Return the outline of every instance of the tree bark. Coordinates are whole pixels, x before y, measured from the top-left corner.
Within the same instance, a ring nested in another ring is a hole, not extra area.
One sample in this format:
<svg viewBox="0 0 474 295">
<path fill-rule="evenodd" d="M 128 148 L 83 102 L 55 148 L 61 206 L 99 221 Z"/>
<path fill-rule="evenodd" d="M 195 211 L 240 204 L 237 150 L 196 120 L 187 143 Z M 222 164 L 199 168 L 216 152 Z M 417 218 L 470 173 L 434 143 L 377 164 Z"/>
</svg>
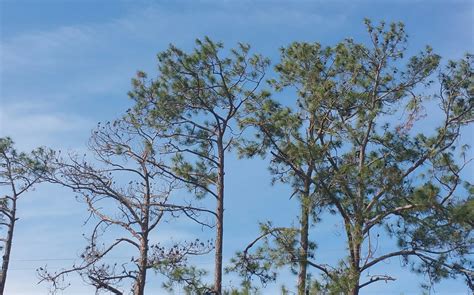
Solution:
<svg viewBox="0 0 474 295">
<path fill-rule="evenodd" d="M 359 289 L 360 272 L 357 272 L 357 273 L 353 275 L 352 282 L 352 286 L 350 290 L 349 289 L 349 294 L 352 295 L 358 295 L 359 293 L 360 287 Z"/>
<path fill-rule="evenodd" d="M 352 290 L 350 291 L 350 295 L 358 295 L 359 293 L 359 288 L 358 286 L 354 286 Z"/>
<path fill-rule="evenodd" d="M 306 289 L 307 265 L 308 249 L 308 245 L 309 215 L 309 210 L 308 205 L 304 204 L 306 201 L 306 197 L 301 207 L 301 214 L 302 212 L 301 221 L 300 248 L 300 252 L 299 269 L 297 281 L 298 295 L 305 295 Z"/>
<path fill-rule="evenodd" d="M 309 219 L 311 207 L 309 202 L 310 180 L 306 178 L 304 186 L 304 189 L 301 202 L 300 232 L 300 240 L 299 263 L 299 270 L 297 280 L 297 287 L 299 295 L 305 295 L 306 293 L 307 264 L 309 241 L 308 243 L 309 229 Z M 311 177 L 310 171 L 308 176 Z"/>
<path fill-rule="evenodd" d="M 352 266 L 351 267 L 351 284 L 352 286 L 350 290 L 351 295 L 359 295 L 359 284 L 361 272 L 360 264 L 361 250 L 361 241 L 363 240 L 361 226 L 360 222 L 356 222 L 359 223 L 354 227 L 354 232 L 353 251 L 354 255 L 351 262 Z"/>
<path fill-rule="evenodd" d="M 134 294 L 135 295 L 144 295 L 145 289 L 147 271 L 148 263 L 148 238 L 146 237 L 145 236 L 140 245 L 140 252 L 139 271 L 138 276 L 135 287 Z"/>
<path fill-rule="evenodd" d="M 5 249 L 3 257 L 1 272 L 0 277 L 0 295 L 3 295 L 6 283 L 7 274 L 8 270 L 11 251 L 12 246 L 13 236 L 16 219 L 16 204 L 17 200 L 15 196 L 12 201 L 11 215 L 6 217 L 9 219 L 10 223 L 8 230 L 7 237 L 5 243 Z"/>
<path fill-rule="evenodd" d="M 216 215 L 217 215 L 216 228 L 215 255 L 215 267 L 214 286 L 214 290 L 215 294 L 220 295 L 222 294 L 222 264 L 223 242 L 223 232 L 224 210 L 224 156 L 224 149 L 222 139 L 219 139 L 218 142 L 219 165 L 218 178 L 218 185 Z"/>
<path fill-rule="evenodd" d="M 145 291 L 145 287 L 147 274 L 148 264 L 148 243 L 149 227 L 150 205 L 150 196 L 151 192 L 150 189 L 149 176 L 146 168 L 144 164 L 142 167 L 146 177 L 145 183 L 146 187 L 146 192 L 144 196 L 144 201 L 142 211 L 143 216 L 141 222 L 141 226 L 142 234 L 141 232 L 140 251 L 140 258 L 138 267 L 139 269 L 138 277 L 136 283 L 134 295 L 144 295 Z"/>
</svg>

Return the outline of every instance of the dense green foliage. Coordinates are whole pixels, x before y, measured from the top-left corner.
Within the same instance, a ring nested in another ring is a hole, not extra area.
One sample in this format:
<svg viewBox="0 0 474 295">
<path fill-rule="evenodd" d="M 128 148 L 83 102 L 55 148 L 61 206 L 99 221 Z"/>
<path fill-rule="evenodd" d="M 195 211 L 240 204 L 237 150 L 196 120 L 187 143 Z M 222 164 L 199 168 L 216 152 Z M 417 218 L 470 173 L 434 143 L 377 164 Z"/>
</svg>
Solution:
<svg viewBox="0 0 474 295">
<path fill-rule="evenodd" d="M 210 194 L 216 200 L 215 219 L 216 229 L 214 287 L 217 294 L 221 294 L 224 212 L 225 154 L 236 142 L 240 136 L 235 120 L 246 116 L 244 109 L 245 105 L 261 101 L 267 97 L 268 93 L 257 91 L 269 61 L 258 55 L 250 55 L 248 45 L 242 44 L 229 52 L 227 57 L 223 57 L 223 45 L 207 39 L 196 41 L 197 48 L 189 54 L 173 46 L 158 55 L 159 76 L 155 79 L 147 80 L 146 73 L 140 72 L 133 81 L 133 90 L 128 94 L 136 103 L 129 115 L 132 121 L 143 122 L 148 126 L 157 130 L 164 141 L 164 147 L 159 152 L 164 155 L 171 155 L 172 164 L 167 166 L 162 165 L 164 173 L 182 182 L 198 199 Z"/>
<path fill-rule="evenodd" d="M 262 236 L 266 244 L 256 250 L 256 254 L 240 253 L 236 262 L 241 272 L 259 275 L 264 282 L 273 278 L 267 261 L 274 261 L 274 253 L 284 252 L 288 255 L 278 255 L 281 262 L 273 265 L 305 263 L 322 273 L 325 289 L 335 292 L 357 294 L 361 288 L 380 280 L 395 280 L 389 274 L 370 276 L 368 281 L 360 282 L 361 275 L 375 265 L 390 258 L 399 256 L 415 270 L 429 274 L 432 283 L 446 276 L 462 275 L 472 288 L 472 261 L 468 259 L 473 246 L 472 227 L 473 221 L 470 214 L 458 215 L 472 207 L 472 186 L 460 180 L 460 172 L 468 160 L 465 156 L 465 147 L 460 147 L 457 143 L 462 128 L 474 119 L 472 66 L 472 56 L 468 55 L 458 62 L 450 61 L 444 69 L 439 69 L 440 58 L 429 47 L 415 56 L 405 59 L 406 35 L 402 24 L 381 25 L 375 26 L 366 20 L 370 41 L 370 47 L 348 39 L 332 47 L 324 47 L 317 43 L 294 43 L 281 50 L 281 61 L 275 68 L 279 76 L 270 82 L 276 91 L 293 89 L 296 99 L 287 96 L 281 101 L 270 99 L 248 111 L 255 114 L 253 118 L 241 121 L 243 125 L 254 126 L 257 130 L 256 138 L 245 143 L 241 153 L 247 156 L 271 154 L 271 170 L 275 180 L 291 184 L 301 203 L 299 235 L 282 234 L 275 236 L 273 231 L 265 228 Z M 339 265 L 325 265 L 306 260 L 312 257 L 313 246 L 307 242 L 309 209 L 314 214 L 326 210 L 339 216 L 344 224 L 348 254 Z M 380 228 L 384 228 L 400 249 L 393 252 L 381 253 L 370 243 L 379 237 Z M 439 127 L 430 130 L 423 121 L 425 107 L 432 105 L 434 101 L 440 106 Z M 299 294 L 305 294 L 305 286 L 299 286 Z M 258 257 L 263 264 L 256 263 Z"/>
</svg>

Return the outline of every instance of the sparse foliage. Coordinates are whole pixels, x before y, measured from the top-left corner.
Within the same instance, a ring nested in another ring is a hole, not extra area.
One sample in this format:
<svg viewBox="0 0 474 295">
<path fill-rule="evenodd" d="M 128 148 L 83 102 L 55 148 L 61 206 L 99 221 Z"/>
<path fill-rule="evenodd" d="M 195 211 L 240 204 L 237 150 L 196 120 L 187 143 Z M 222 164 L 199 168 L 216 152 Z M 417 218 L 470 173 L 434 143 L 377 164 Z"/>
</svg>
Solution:
<svg viewBox="0 0 474 295">
<path fill-rule="evenodd" d="M 160 139 L 155 132 L 124 118 L 110 123 L 100 124 L 92 134 L 89 147 L 97 161 L 87 162 L 85 156 L 70 155 L 68 160 L 58 156 L 53 171 L 47 180 L 71 188 L 87 206 L 90 216 L 87 222 L 94 223 L 90 234 L 85 236 L 88 243 L 80 258 L 80 262 L 70 268 L 51 273 L 45 268 L 39 268 L 39 275 L 42 281 L 50 281 L 56 290 L 66 287 L 64 276 L 70 273 L 79 273 L 85 282 L 95 287 L 97 292 L 106 291 L 116 294 L 125 294 L 144 295 L 147 275 L 151 269 L 169 279 L 164 285 L 168 290 L 180 283 L 190 290 L 200 290 L 205 287 L 199 279 L 205 273 L 187 264 L 187 260 L 190 256 L 206 254 L 212 250 L 212 243 L 198 241 L 169 243 L 152 239 L 151 234 L 158 230 L 159 224 L 184 214 L 197 222 L 202 214 L 207 214 L 211 211 L 191 206 L 193 204 L 174 194 L 179 188 L 174 180 L 164 176 L 159 167 L 161 160 L 156 157 L 156 150 Z M 122 263 L 106 259 L 126 248 L 130 259 Z"/>
<path fill-rule="evenodd" d="M 18 219 L 17 209 L 19 199 L 23 196 L 42 180 L 42 176 L 48 172 L 50 162 L 52 159 L 52 153 L 46 149 L 42 148 L 37 149 L 28 154 L 17 151 L 11 138 L 0 138 L 0 186 L 2 190 L 2 196 L 0 196 L 0 226 L 6 230 L 6 236 L 0 240 L 2 244 L 1 248 L 3 251 L 0 278 L 0 294 L 4 293 L 9 265 L 15 226 Z"/>
</svg>

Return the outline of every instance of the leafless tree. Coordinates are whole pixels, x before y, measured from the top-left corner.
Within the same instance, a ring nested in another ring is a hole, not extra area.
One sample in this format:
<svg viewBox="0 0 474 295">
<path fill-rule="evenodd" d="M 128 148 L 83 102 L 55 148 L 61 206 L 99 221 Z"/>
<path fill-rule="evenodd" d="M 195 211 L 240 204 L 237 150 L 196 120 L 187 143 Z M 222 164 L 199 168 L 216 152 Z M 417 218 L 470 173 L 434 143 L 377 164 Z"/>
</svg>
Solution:
<svg viewBox="0 0 474 295">
<path fill-rule="evenodd" d="M 176 181 L 165 176 L 158 167 L 164 159 L 156 159 L 155 151 L 160 140 L 157 134 L 128 119 L 121 119 L 110 123 L 100 124 L 92 134 L 89 144 L 89 149 L 95 157 L 93 163 L 86 161 L 86 156 L 69 155 L 65 158 L 58 154 L 53 173 L 48 177 L 49 181 L 71 188 L 87 206 L 90 215 L 87 222 L 94 222 L 93 230 L 87 237 L 87 246 L 80 257 L 80 262 L 67 269 L 52 273 L 43 267 L 38 270 L 41 281 L 51 281 L 54 290 L 67 287 L 64 280 L 65 275 L 78 272 L 84 281 L 96 288 L 96 292 L 108 291 L 114 294 L 127 294 L 144 295 L 148 271 L 153 270 L 164 275 L 172 283 L 163 283 L 168 287 L 172 287 L 175 283 L 182 284 L 189 290 L 203 290 L 204 286 L 199 279 L 205 272 L 188 265 L 187 259 L 191 256 L 205 254 L 214 249 L 210 241 L 202 242 L 197 239 L 191 242 L 181 242 L 170 245 L 160 242 L 156 243 L 150 239 L 150 234 L 155 231 L 160 223 L 184 215 L 204 226 L 213 227 L 214 225 L 206 221 L 204 214 L 216 215 L 212 211 L 192 206 L 191 202 L 176 198 L 177 203 L 171 203 L 171 199 L 177 196 L 180 192 Z M 130 258 L 128 262 L 122 263 L 104 261 L 125 248 Z"/>
</svg>

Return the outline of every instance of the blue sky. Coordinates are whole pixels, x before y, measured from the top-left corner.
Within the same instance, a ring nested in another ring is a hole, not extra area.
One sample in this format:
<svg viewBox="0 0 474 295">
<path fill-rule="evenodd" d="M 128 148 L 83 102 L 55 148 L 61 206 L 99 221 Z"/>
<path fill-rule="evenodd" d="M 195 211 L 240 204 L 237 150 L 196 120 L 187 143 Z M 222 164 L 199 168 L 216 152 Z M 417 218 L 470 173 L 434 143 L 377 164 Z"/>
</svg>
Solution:
<svg viewBox="0 0 474 295">
<path fill-rule="evenodd" d="M 99 122 L 116 118 L 131 105 L 126 94 L 130 87 L 130 79 L 138 69 L 156 74 L 156 54 L 172 43 L 185 49 L 193 48 L 194 39 L 207 35 L 224 42 L 228 48 L 238 42 L 249 42 L 255 51 L 277 60 L 278 48 L 294 41 L 316 41 L 330 46 L 347 37 L 362 41 L 366 40 L 362 19 L 366 16 L 374 21 L 404 21 L 409 37 L 409 52 L 417 52 L 429 43 L 444 60 L 460 58 L 465 52 L 474 52 L 474 5 L 472 1 L 356 1 L 230 1 L 139 1 L 0 0 L 1 20 L 0 136 L 12 135 L 19 149 L 27 150 L 42 144 L 57 149 L 83 151 L 90 131 Z M 77 203 L 67 190 L 44 185 L 21 200 L 18 224 L 7 290 L 7 294 L 20 295 L 47 294 L 46 286 L 36 284 L 35 268 L 47 264 L 53 268 L 67 267 L 81 250 L 85 206 Z M 238 160 L 231 156 L 228 165 L 227 184 L 225 260 L 257 235 L 257 222 L 272 219 L 279 225 L 290 225 L 297 213 L 296 203 L 288 200 L 289 192 L 287 187 L 270 185 L 265 161 Z M 394 259 L 378 271 L 389 271 L 397 276 L 397 282 L 375 284 L 361 294 L 420 294 L 419 284 L 424 278 L 402 270 L 399 261 Z M 317 256 L 330 261 L 345 250 L 340 242 L 341 226 L 337 220 L 331 219 L 315 227 L 312 234 L 320 242 Z M 158 240 L 193 237 L 193 230 L 185 223 L 173 228 L 165 228 L 156 235 Z M 447 281 L 435 287 L 438 294 L 468 294 L 462 281 Z M 71 277 L 73 284 L 64 294 L 92 294 L 76 277 Z M 264 294 L 272 294 L 282 281 L 292 286 L 294 278 L 284 274 L 281 282 L 267 288 Z M 157 284 L 152 284 L 147 293 L 158 294 Z M 235 278 L 227 276 L 223 285 L 235 284 Z M 198 261 L 199 266 L 208 267 L 209 263 Z M 472 137 L 465 139 L 474 145 Z"/>
</svg>

